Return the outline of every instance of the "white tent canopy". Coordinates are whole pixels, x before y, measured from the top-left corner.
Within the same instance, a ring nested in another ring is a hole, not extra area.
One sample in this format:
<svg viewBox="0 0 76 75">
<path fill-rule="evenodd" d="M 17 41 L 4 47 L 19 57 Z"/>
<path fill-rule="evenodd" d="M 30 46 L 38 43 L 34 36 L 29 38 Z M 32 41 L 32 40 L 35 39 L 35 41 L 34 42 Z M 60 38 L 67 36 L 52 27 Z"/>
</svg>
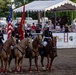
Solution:
<svg viewBox="0 0 76 75">
<path fill-rule="evenodd" d="M 71 10 L 76 10 L 76 3 L 73 2 L 69 0 L 47 0 L 45 1 L 34 1 L 30 3 L 25 5 L 26 9 L 25 7 L 25 12 L 28 11 L 26 12 L 31 11 L 29 12 L 36 11 L 48 11 L 49 10 L 54 11 L 58 11 Z M 18 8 L 17 8 L 12 11 L 16 12 L 22 12 L 23 10 L 23 6 Z"/>
</svg>

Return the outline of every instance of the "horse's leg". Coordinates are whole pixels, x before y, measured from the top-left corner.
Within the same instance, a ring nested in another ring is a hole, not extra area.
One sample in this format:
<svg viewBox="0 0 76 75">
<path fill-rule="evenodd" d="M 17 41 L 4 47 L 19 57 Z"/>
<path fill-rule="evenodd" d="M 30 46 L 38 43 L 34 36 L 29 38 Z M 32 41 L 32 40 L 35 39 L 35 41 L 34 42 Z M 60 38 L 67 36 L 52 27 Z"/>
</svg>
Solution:
<svg viewBox="0 0 76 75">
<path fill-rule="evenodd" d="M 8 71 L 11 72 L 12 72 L 11 67 L 10 69 L 11 60 L 12 62 L 12 57 L 10 56 L 8 63 Z"/>
<path fill-rule="evenodd" d="M 29 61 L 30 67 L 29 68 L 30 74 L 32 71 L 32 67 L 31 69 L 32 62 L 32 58 L 30 56 Z"/>
<path fill-rule="evenodd" d="M 6 57 L 4 60 L 4 66 L 5 64 L 3 72 L 6 73 L 7 73 L 7 69 L 8 59 Z"/>
<path fill-rule="evenodd" d="M 44 58 L 45 57 L 41 56 L 41 61 L 42 69 L 45 70 L 45 69 L 43 62 Z"/>
<path fill-rule="evenodd" d="M 1 59 L 1 64 L 0 73 L 3 72 L 3 59 Z"/>
<path fill-rule="evenodd" d="M 49 71 L 51 71 L 51 67 L 54 59 L 55 57 L 53 57 L 52 55 L 51 60 L 49 67 Z"/>
<path fill-rule="evenodd" d="M 36 71 L 39 71 L 38 64 L 38 56 L 36 56 L 35 59 Z"/>
<path fill-rule="evenodd" d="M 24 58 L 22 57 L 20 60 L 20 72 L 23 73 L 22 66 Z M 19 63 L 18 62 L 18 64 L 19 64 Z"/>
<path fill-rule="evenodd" d="M 48 53 L 47 58 L 47 63 L 46 70 L 49 70 L 49 61 L 50 57 Z"/>
<path fill-rule="evenodd" d="M 14 72 L 17 73 L 18 69 L 18 62 L 19 58 L 17 56 L 15 59 L 15 68 Z"/>
</svg>

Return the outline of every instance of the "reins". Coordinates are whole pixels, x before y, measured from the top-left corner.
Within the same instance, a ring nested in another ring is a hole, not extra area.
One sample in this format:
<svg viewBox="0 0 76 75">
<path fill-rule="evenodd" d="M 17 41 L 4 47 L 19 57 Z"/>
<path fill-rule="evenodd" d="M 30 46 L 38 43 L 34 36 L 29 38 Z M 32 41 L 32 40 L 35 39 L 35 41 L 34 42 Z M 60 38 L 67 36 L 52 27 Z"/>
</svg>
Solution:
<svg viewBox="0 0 76 75">
<path fill-rule="evenodd" d="M 6 54 L 7 55 L 10 53 L 7 51 L 6 50 L 4 47 L 4 43 L 2 48 Z M 12 41 L 11 39 L 11 44 L 9 45 L 12 45 Z M 12 37 L 11 36 L 11 38 L 12 38 Z"/>
<path fill-rule="evenodd" d="M 26 52 L 22 52 L 18 47 L 13 48 L 16 49 L 20 51 L 23 56 L 25 53 Z"/>
<path fill-rule="evenodd" d="M 3 48 L 2 48 L 5 52 L 7 56 L 9 53 L 10 52 L 8 52 Z"/>
</svg>

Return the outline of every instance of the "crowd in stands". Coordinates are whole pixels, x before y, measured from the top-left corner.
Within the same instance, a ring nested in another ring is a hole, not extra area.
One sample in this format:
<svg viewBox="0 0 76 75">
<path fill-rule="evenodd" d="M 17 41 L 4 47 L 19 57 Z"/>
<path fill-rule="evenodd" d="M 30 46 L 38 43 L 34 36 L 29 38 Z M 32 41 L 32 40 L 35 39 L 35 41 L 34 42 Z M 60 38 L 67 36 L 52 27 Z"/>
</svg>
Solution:
<svg viewBox="0 0 76 75">
<path fill-rule="evenodd" d="M 60 23 L 61 25 L 60 20 L 57 20 L 55 24 L 54 24 L 52 20 L 48 20 L 45 24 L 41 22 L 37 24 L 33 23 L 31 24 L 33 25 L 25 23 L 24 27 L 25 31 L 26 29 L 25 34 L 27 30 L 27 32 L 30 31 L 30 33 L 42 33 L 45 29 L 46 28 L 48 27 L 49 29 L 49 31 L 58 33 L 65 32 L 76 32 L 76 18 L 72 23 L 71 25 L 66 24 L 61 26 Z M 7 33 L 7 26 L 0 26 L 0 31 L 1 29 L 3 33 Z M 19 23 L 16 23 L 14 27 L 15 28 L 17 28 L 19 25 Z"/>
<path fill-rule="evenodd" d="M 41 22 L 37 23 L 39 24 L 32 23 L 32 25 L 27 23 L 26 23 L 23 25 L 24 37 L 30 37 L 35 38 L 35 34 L 38 33 L 40 33 L 44 35 L 48 36 L 48 32 L 50 32 L 50 34 L 55 33 L 65 33 L 76 32 L 76 18 L 73 23 L 70 25 L 66 24 L 62 26 L 61 26 L 59 22 L 55 24 L 53 24 L 52 20 L 48 20 L 45 24 Z M 17 38 L 16 41 L 18 44 L 20 36 L 18 30 L 19 25 L 20 25 L 18 21 L 13 28 L 12 35 L 13 36 L 15 36 Z M 3 34 L 7 34 L 7 26 L 0 26 L 1 33 Z M 33 37 L 33 35 L 34 35 L 34 36 Z"/>
</svg>

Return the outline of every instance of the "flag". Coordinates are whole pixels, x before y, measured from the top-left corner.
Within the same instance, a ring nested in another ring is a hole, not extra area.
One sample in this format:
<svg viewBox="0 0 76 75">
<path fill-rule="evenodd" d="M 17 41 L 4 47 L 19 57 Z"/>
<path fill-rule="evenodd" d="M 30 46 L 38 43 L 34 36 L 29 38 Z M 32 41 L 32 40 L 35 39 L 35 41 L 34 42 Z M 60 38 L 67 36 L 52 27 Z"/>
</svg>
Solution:
<svg viewBox="0 0 76 75">
<path fill-rule="evenodd" d="M 25 22 L 25 6 L 24 4 L 23 9 L 22 16 L 19 27 L 18 29 L 20 37 L 20 40 L 23 40 L 24 38 L 24 33 L 23 29 L 22 29 Z"/>
<path fill-rule="evenodd" d="M 8 34 L 7 38 L 10 38 L 12 33 L 13 28 L 12 25 L 12 4 L 10 7 L 10 12 L 7 18 L 8 25 L 7 30 L 7 34 Z"/>
</svg>

